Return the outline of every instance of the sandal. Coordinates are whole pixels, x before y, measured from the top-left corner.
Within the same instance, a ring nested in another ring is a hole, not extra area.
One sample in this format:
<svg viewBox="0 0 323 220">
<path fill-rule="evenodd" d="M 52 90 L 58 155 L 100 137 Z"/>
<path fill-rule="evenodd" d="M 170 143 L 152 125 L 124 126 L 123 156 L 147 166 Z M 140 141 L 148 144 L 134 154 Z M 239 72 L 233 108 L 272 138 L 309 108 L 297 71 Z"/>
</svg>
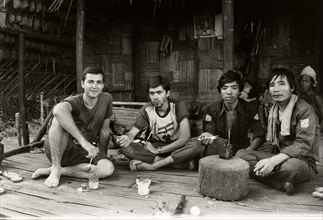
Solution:
<svg viewBox="0 0 323 220">
<path fill-rule="evenodd" d="M 11 181 L 15 183 L 19 183 L 19 182 L 23 181 L 23 177 L 22 177 L 18 174 L 13 172 L 7 171 L 1 171 L 0 174 L 1 175 L 5 177 Z"/>
<path fill-rule="evenodd" d="M 138 160 L 133 159 L 135 160 L 131 160 L 129 164 L 129 167 L 131 171 L 138 171 L 139 169 L 138 170 L 138 165 L 142 163 L 142 161 Z"/>
<path fill-rule="evenodd" d="M 6 194 L 6 190 L 2 187 L 0 187 L 0 195 L 4 194 L 5 192 Z"/>
</svg>

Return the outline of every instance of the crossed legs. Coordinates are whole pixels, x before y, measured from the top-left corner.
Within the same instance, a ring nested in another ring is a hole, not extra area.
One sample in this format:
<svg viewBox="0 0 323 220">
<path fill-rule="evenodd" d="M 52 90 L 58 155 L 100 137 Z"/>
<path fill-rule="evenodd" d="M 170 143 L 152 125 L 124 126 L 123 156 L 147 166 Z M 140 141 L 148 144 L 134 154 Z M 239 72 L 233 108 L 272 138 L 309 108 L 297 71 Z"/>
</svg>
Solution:
<svg viewBox="0 0 323 220">
<path fill-rule="evenodd" d="M 290 195 L 294 193 L 294 188 L 293 184 L 298 184 L 308 182 L 315 176 L 315 172 L 313 168 L 305 161 L 297 158 L 291 158 L 282 163 L 273 170 L 269 175 L 263 177 L 255 175 L 254 169 L 255 165 L 262 159 L 269 158 L 275 155 L 267 152 L 257 151 L 249 151 L 244 149 L 237 152 L 236 157 L 240 157 L 248 162 L 250 166 L 250 175 L 262 182 L 272 187 L 285 192 Z"/>
<path fill-rule="evenodd" d="M 52 162 L 52 166 L 48 168 L 41 168 L 35 171 L 32 175 L 32 179 L 35 179 L 39 177 L 44 175 L 48 176 L 44 183 L 49 187 L 58 187 L 61 175 L 74 177 L 81 178 L 89 178 L 90 174 L 95 173 L 99 174 L 100 178 L 104 178 L 113 174 L 114 170 L 113 164 L 107 159 L 102 159 L 98 161 L 97 165 L 90 165 L 87 163 L 82 163 L 72 166 L 61 167 L 62 158 L 65 151 L 69 142 L 70 135 L 60 126 L 57 120 L 53 118 L 51 126 L 48 132 L 48 138 L 50 149 L 50 154 Z"/>
<path fill-rule="evenodd" d="M 203 152 L 204 148 L 198 145 L 194 144 L 187 144 L 171 152 L 159 155 L 154 154 L 147 150 L 137 143 L 131 143 L 128 147 L 122 148 L 122 153 L 129 158 L 135 159 L 130 164 L 130 169 L 134 171 L 135 170 L 155 170 L 168 165 L 174 164 L 174 166 L 180 166 L 189 161 L 196 158 Z M 163 143 L 154 143 L 154 147 L 162 146 L 166 144 Z"/>
</svg>

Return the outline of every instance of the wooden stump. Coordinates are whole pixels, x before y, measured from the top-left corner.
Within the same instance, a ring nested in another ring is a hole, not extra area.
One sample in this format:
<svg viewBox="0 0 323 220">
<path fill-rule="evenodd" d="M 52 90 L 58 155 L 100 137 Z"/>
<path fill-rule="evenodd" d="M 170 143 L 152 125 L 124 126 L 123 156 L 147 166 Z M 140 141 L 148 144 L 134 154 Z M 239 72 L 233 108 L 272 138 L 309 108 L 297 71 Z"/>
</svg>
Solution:
<svg viewBox="0 0 323 220">
<path fill-rule="evenodd" d="M 221 200 L 239 200 L 247 196 L 249 189 L 249 164 L 242 159 L 234 157 L 230 159 L 222 159 L 217 155 L 203 157 L 199 162 L 199 168 L 198 189 L 199 193 L 206 196 L 215 198 Z"/>
</svg>

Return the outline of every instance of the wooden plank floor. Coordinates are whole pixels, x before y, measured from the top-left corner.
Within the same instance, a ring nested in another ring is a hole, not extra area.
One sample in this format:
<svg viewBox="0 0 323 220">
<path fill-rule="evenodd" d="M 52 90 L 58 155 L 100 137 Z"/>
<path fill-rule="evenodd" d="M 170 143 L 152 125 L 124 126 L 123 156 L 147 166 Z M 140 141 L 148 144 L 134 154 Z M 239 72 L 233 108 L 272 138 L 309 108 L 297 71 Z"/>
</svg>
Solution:
<svg viewBox="0 0 323 220">
<path fill-rule="evenodd" d="M 87 192 L 80 192 L 76 189 L 87 180 L 62 177 L 59 187 L 50 189 L 44 183 L 45 177 L 34 181 L 29 177 L 38 167 L 46 167 L 50 165 L 45 155 L 28 153 L 13 156 L 5 159 L 0 166 L 0 170 L 9 170 L 17 172 L 24 177 L 24 181 L 20 183 L 13 183 L 1 176 L 0 183 L 8 192 L 0 196 L 0 219 L 9 218 L 47 219 L 52 218 L 58 219 L 62 218 L 85 219 L 108 218 L 140 218 L 145 217 L 150 218 L 156 214 L 158 201 L 166 201 L 169 205 L 170 211 L 173 212 L 182 194 L 187 195 L 187 201 L 183 214 L 179 217 L 188 218 L 194 218 L 189 213 L 190 208 L 195 205 L 201 209 L 201 218 L 227 217 L 236 218 L 246 217 L 250 218 L 269 217 L 283 217 L 322 219 L 323 215 L 323 201 L 311 196 L 316 186 L 323 186 L 323 147 L 321 138 L 321 159 L 319 165 L 319 173 L 314 180 L 309 183 L 296 187 L 297 193 L 291 196 L 270 188 L 265 185 L 250 179 L 250 193 L 246 198 L 240 201 L 232 202 L 219 201 L 214 199 L 201 196 L 196 190 L 198 175 L 197 171 L 176 170 L 168 168 L 152 172 L 145 171 L 133 172 L 129 171 L 127 162 L 119 162 L 116 166 L 116 170 L 113 176 L 100 181 L 100 189 Z M 146 174 L 152 177 L 151 193 L 147 196 L 138 196 L 135 180 L 137 174 Z"/>
</svg>

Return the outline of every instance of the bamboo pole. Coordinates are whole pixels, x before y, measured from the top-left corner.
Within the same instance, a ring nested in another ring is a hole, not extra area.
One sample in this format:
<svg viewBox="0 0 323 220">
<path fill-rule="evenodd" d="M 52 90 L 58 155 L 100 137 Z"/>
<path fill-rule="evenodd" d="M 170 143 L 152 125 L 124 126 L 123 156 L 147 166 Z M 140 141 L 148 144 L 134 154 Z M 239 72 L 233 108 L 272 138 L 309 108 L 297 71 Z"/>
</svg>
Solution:
<svg viewBox="0 0 323 220">
<path fill-rule="evenodd" d="M 85 17 L 84 4 L 84 0 L 77 0 L 77 15 L 76 34 L 76 67 L 77 73 L 76 71 L 77 77 L 77 92 L 80 93 L 82 92 L 81 81 L 83 69 L 83 56 L 84 36 L 84 21 Z"/>
<path fill-rule="evenodd" d="M 7 95 L 17 88 L 19 85 L 19 71 L 18 74 L 16 70 L 11 73 L 16 74 L 12 79 L 11 77 L 11 81 L 1 92 L 2 95 Z M 28 63 L 24 69 L 28 67 L 29 66 L 30 66 L 30 62 L 29 64 Z M 9 93 L 8 91 L 9 89 Z"/>
<path fill-rule="evenodd" d="M 44 86 L 45 82 L 47 82 L 54 76 L 50 75 L 46 75 L 48 76 L 44 76 L 34 89 L 33 89 L 31 93 L 36 93 L 38 91 L 43 91 L 39 89 L 42 88 Z"/>
<path fill-rule="evenodd" d="M 140 64 L 140 47 L 139 49 L 140 28 L 141 16 L 138 15 L 136 6 L 133 6 L 133 13 L 132 18 L 133 16 L 132 22 L 133 20 L 132 39 L 132 49 L 133 69 L 134 70 L 132 84 L 134 99 L 136 101 L 138 101 L 142 99 L 142 94 L 140 93 L 142 86 L 141 88 L 140 82 L 141 84 Z"/>
<path fill-rule="evenodd" d="M 15 121 L 17 132 L 18 146 L 21 146 L 22 145 L 21 138 L 21 132 L 20 119 L 20 115 L 19 113 L 15 113 Z"/>
<path fill-rule="evenodd" d="M 53 115 L 53 113 L 54 107 L 53 107 L 47 116 L 44 122 L 41 126 L 41 128 L 40 128 L 32 141 L 32 143 L 39 142 L 45 134 L 47 130 L 47 127 Z"/>
<path fill-rule="evenodd" d="M 233 68 L 233 56 L 234 58 L 233 51 L 234 30 L 234 17 L 233 4 L 233 0 L 222 0 L 223 20 L 223 42 L 224 40 L 223 48 L 223 71 L 225 72 L 228 70 L 232 70 Z"/>
<path fill-rule="evenodd" d="M 44 92 L 42 92 L 44 91 L 40 92 L 40 123 L 43 124 L 44 120 Z"/>
<path fill-rule="evenodd" d="M 50 84 L 54 82 L 56 79 L 57 81 L 58 76 L 52 76 L 50 80 L 46 83 L 43 84 L 42 87 L 39 88 L 40 92 L 41 91 L 45 90 L 45 88 L 49 88 Z"/>
<path fill-rule="evenodd" d="M 75 79 L 71 79 L 65 86 L 65 88 L 69 88 L 69 87 L 73 82 L 74 84 Z M 64 90 L 66 89 L 62 90 L 61 91 L 58 95 L 57 93 L 58 97 L 59 95 L 63 95 L 64 93 L 64 95 L 69 94 L 71 94 L 67 92 Z M 70 90 L 72 94 L 73 91 L 74 93 L 75 89 L 71 87 Z"/>
<path fill-rule="evenodd" d="M 19 51 L 18 63 L 19 83 L 19 100 L 20 114 L 22 130 L 23 142 L 24 146 L 25 145 L 29 144 L 29 137 L 28 126 L 26 123 L 26 116 L 27 114 L 25 106 L 25 96 L 24 77 L 25 72 L 24 69 L 24 55 L 25 57 L 24 50 L 24 35 L 20 33 L 19 36 Z"/>
<path fill-rule="evenodd" d="M 21 148 L 14 149 L 10 151 L 6 152 L 2 155 L 1 156 L 2 159 L 18 154 L 23 153 L 29 152 L 31 150 L 36 147 L 37 148 L 42 148 L 44 144 L 44 140 L 39 140 L 41 141 L 30 143 L 31 144 L 26 144 L 20 147 Z M 1 160 L 0 162 L 1 164 Z"/>
<path fill-rule="evenodd" d="M 7 96 L 11 96 L 9 95 L 14 92 L 17 88 L 19 86 L 19 82 L 18 84 L 13 84 L 15 85 L 11 86 L 9 91 L 8 92 L 7 91 L 5 95 Z M 30 72 L 26 74 L 24 74 L 24 82 L 28 80 L 27 79 L 31 76 L 32 76 Z M 19 79 L 19 74 L 18 77 Z"/>
<path fill-rule="evenodd" d="M 65 79 L 62 79 L 53 87 L 52 88 L 49 92 L 48 91 L 46 95 L 49 96 L 53 93 L 54 93 L 56 89 L 62 85 L 64 83 Z"/>
</svg>

